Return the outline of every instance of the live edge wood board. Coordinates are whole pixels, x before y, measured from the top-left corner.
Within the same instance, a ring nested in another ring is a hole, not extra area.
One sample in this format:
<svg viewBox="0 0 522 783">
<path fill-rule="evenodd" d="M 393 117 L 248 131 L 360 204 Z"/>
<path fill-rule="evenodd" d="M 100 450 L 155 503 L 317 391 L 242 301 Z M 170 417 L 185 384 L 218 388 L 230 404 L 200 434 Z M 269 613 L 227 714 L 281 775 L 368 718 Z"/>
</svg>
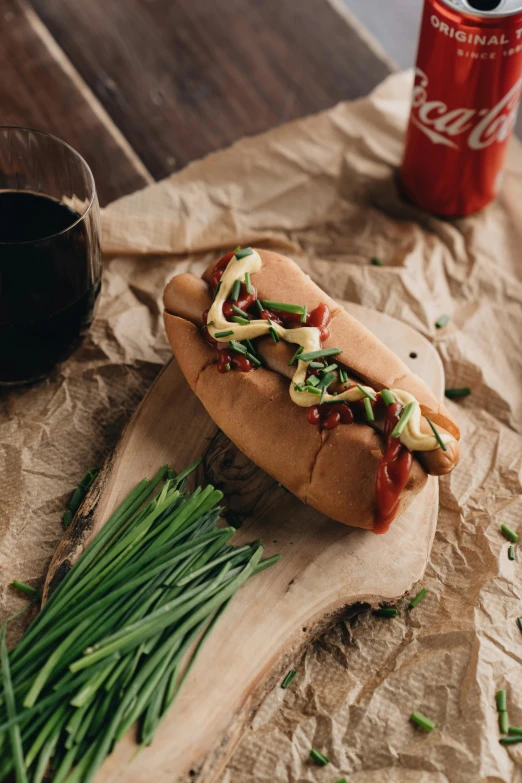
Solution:
<svg viewBox="0 0 522 783">
<path fill-rule="evenodd" d="M 306 506 L 245 458 L 213 424 L 173 361 L 165 367 L 125 429 L 121 439 L 59 547 L 50 568 L 46 587 L 59 580 L 116 506 L 141 478 L 152 475 L 163 462 L 180 470 L 199 456 L 205 455 L 196 480 L 210 482 L 224 490 L 227 507 L 245 519 L 237 535 L 237 543 L 259 539 L 266 545 L 266 554 L 281 553 L 283 558 L 275 567 L 252 578 L 235 597 L 207 641 L 179 697 L 159 729 L 152 747 L 137 752 L 132 731 L 117 747 L 96 778 L 97 782 L 164 783 L 189 780 L 208 783 L 217 779 L 262 698 L 290 664 L 298 649 L 336 620 L 349 605 L 360 602 L 393 601 L 411 589 L 424 573 L 436 526 L 438 502 L 438 481 L 431 476 L 423 492 L 383 537 L 339 525 Z M 384 315 L 347 303 L 346 308 L 402 357 L 440 397 L 444 392 L 443 368 L 434 347 L 413 329 Z"/>
</svg>

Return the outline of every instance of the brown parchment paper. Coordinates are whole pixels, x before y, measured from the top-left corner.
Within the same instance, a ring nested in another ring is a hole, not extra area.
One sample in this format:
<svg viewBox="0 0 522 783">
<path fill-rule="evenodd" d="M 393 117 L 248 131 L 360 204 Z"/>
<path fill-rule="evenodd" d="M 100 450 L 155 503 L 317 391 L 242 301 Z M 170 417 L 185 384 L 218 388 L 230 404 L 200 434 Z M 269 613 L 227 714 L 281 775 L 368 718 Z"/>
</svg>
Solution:
<svg viewBox="0 0 522 783">
<path fill-rule="evenodd" d="M 390 77 L 370 96 L 238 143 L 106 208 L 103 213 L 104 287 L 97 319 L 82 349 L 46 381 L 29 389 L 0 393 L 0 556 L 1 574 L 0 613 L 5 616 L 24 604 L 6 584 L 15 577 L 39 586 L 61 534 L 60 517 L 71 490 L 85 470 L 100 464 L 116 441 L 124 423 L 170 354 L 161 324 L 161 291 L 174 270 L 199 270 L 223 248 L 257 243 L 288 251 L 331 295 L 382 310 L 411 324 L 434 342 L 444 361 L 448 387 L 472 386 L 473 396 L 449 407 L 463 428 L 462 464 L 441 482 L 441 510 L 431 561 L 423 583 L 431 592 L 420 606 L 408 613 L 406 598 L 400 601 L 401 616 L 389 622 L 366 613 L 347 620 L 311 646 L 294 665 L 299 674 L 289 690 L 275 689 L 267 698 L 224 773 L 221 783 L 333 783 L 343 776 L 351 783 L 521 782 L 522 746 L 499 746 L 495 690 L 506 688 L 511 725 L 522 725 L 522 636 L 515 621 L 522 613 L 522 560 L 511 562 L 498 527 L 504 522 L 522 533 L 522 149 L 516 140 L 511 145 L 501 197 L 481 214 L 463 220 L 441 221 L 401 202 L 393 177 L 401 155 L 411 87 L 411 72 Z M 407 718 L 414 708 L 433 718 L 438 728 L 430 735 L 411 727 Z M 322 770 L 308 761 L 311 746 L 327 754 L 332 762 Z M 443 312 L 452 315 L 451 324 L 438 332 L 433 324 Z M 384 262 L 384 268 L 369 265 L 375 255 Z"/>
</svg>

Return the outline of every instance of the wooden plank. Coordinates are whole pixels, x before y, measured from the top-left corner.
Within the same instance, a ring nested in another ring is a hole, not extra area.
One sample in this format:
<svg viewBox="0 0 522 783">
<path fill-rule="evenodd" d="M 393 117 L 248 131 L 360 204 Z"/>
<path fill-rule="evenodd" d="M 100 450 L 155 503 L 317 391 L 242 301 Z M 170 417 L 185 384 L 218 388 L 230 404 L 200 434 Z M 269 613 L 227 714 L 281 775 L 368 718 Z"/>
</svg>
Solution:
<svg viewBox="0 0 522 783">
<path fill-rule="evenodd" d="M 145 3 L 140 0 L 128 0 L 108 3 L 104 0 L 32 0 L 34 8 L 156 179 L 244 135 L 258 133 L 280 123 L 365 94 L 389 73 L 389 65 L 376 55 L 326 0 L 307 0 L 303 3 L 292 0 L 157 0 Z"/>
<path fill-rule="evenodd" d="M 19 0 L 2 0 L 2 33 L 0 37 L 0 104 L 2 108 L 2 123 L 29 126 L 52 133 L 67 141 L 85 157 L 93 170 L 101 203 L 105 203 L 143 186 L 153 180 L 145 167 L 45 28 L 32 9 Z"/>
</svg>

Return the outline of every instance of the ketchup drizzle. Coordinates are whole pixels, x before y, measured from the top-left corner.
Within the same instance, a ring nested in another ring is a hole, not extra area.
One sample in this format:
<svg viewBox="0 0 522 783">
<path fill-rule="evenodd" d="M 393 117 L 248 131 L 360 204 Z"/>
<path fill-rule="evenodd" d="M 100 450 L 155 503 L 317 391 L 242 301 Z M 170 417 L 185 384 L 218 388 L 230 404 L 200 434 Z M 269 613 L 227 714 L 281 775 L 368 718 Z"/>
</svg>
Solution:
<svg viewBox="0 0 522 783">
<path fill-rule="evenodd" d="M 387 409 L 384 431 L 385 443 L 385 451 L 378 464 L 376 479 L 376 491 L 377 509 L 373 531 L 377 534 L 386 533 L 398 510 L 400 499 L 400 494 L 408 482 L 413 460 L 412 452 L 401 443 L 399 438 L 393 438 L 391 434 L 399 419 L 402 406 L 398 403 L 392 403 Z"/>
</svg>

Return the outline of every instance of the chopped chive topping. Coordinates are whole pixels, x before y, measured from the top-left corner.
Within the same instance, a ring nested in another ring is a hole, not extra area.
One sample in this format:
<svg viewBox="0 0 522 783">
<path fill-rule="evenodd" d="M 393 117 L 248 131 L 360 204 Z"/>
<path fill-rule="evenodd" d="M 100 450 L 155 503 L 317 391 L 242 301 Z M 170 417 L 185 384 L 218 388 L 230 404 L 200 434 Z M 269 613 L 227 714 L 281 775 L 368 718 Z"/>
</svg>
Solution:
<svg viewBox="0 0 522 783">
<path fill-rule="evenodd" d="M 300 345 L 291 360 L 288 366 L 293 366 L 297 360 L 298 356 L 299 358 L 303 352 L 304 348 Z"/>
<path fill-rule="evenodd" d="M 306 385 L 306 386 L 299 389 L 297 390 L 302 391 L 306 391 L 322 398 L 325 390 L 322 390 L 316 387 L 310 386 L 311 385 Z"/>
<path fill-rule="evenodd" d="M 248 352 L 247 351 L 246 347 L 241 344 L 241 343 L 237 341 L 231 340 L 229 343 L 229 347 L 233 350 L 239 353 L 245 354 Z"/>
<path fill-rule="evenodd" d="M 391 437 L 395 438 L 399 438 L 403 432 L 406 426 L 414 411 L 415 407 L 415 402 L 412 401 L 404 407 L 399 420 L 397 424 L 392 432 Z"/>
<path fill-rule="evenodd" d="M 450 320 L 450 316 L 445 314 L 444 314 L 439 317 L 435 323 L 436 329 L 440 329 L 447 325 L 447 324 Z"/>
<path fill-rule="evenodd" d="M 239 252 L 235 252 L 235 256 L 237 260 L 240 260 L 245 257 L 253 254 L 254 251 L 253 251 L 251 247 L 248 247 L 241 250 Z"/>
<path fill-rule="evenodd" d="M 515 547 L 512 545 L 510 545 L 508 551 L 508 556 L 509 560 L 513 561 L 516 560 L 516 554 Z"/>
<path fill-rule="evenodd" d="M 325 374 L 324 374 L 319 382 L 319 387 L 322 388 L 327 389 L 336 378 L 336 376 L 334 372 L 330 372 Z"/>
<path fill-rule="evenodd" d="M 245 339 L 244 341 L 248 349 L 252 355 L 257 356 L 256 351 L 253 346 L 250 340 L 249 339 Z"/>
<path fill-rule="evenodd" d="M 367 396 L 363 399 L 366 415 L 368 421 L 374 421 L 375 419 L 374 413 L 372 408 L 371 401 Z"/>
<path fill-rule="evenodd" d="M 309 362 L 316 359 L 329 356 L 334 356 L 339 354 L 343 351 L 338 348 L 329 348 L 327 349 L 320 349 L 320 350 L 303 353 L 300 357 L 301 361 Z"/>
<path fill-rule="evenodd" d="M 261 362 L 256 356 L 251 353 L 247 351 L 246 356 L 255 367 L 259 367 L 261 366 Z"/>
<path fill-rule="evenodd" d="M 14 579 L 11 583 L 11 586 L 33 599 L 41 600 L 42 596 L 41 592 L 30 586 L 24 583 Z"/>
<path fill-rule="evenodd" d="M 409 608 L 414 608 L 425 598 L 429 591 L 428 588 L 424 588 L 410 601 L 409 606 Z"/>
<path fill-rule="evenodd" d="M 298 314 L 302 314 L 304 309 L 303 306 L 280 302 L 272 300 L 262 300 L 262 305 L 266 308 L 278 311 Z"/>
<path fill-rule="evenodd" d="M 513 735 L 517 736 L 522 735 L 522 728 L 520 727 L 510 726 L 508 732 L 509 735 Z"/>
<path fill-rule="evenodd" d="M 334 364 L 331 364 L 325 367 L 323 367 L 323 373 L 331 372 L 337 369 L 338 368 L 338 364 Z"/>
<path fill-rule="evenodd" d="M 383 267 L 384 265 L 384 264 L 379 258 L 375 257 L 371 259 L 371 264 L 375 266 Z"/>
<path fill-rule="evenodd" d="M 226 337 L 234 334 L 234 331 L 232 330 L 226 330 L 228 331 L 216 332 L 214 335 L 215 338 Z"/>
<path fill-rule="evenodd" d="M 311 748 L 310 752 L 310 756 L 315 763 L 320 766 L 326 766 L 331 761 L 328 757 L 321 753 Z"/>
<path fill-rule="evenodd" d="M 314 375 L 308 377 L 306 383 L 311 385 L 315 387 L 316 385 L 317 387 L 320 382 L 320 381 L 318 377 Z"/>
<path fill-rule="evenodd" d="M 320 404 L 321 406 L 324 402 L 327 391 L 327 389 L 324 385 L 321 390 Z"/>
<path fill-rule="evenodd" d="M 324 362 L 311 362 L 310 365 L 311 368 L 320 369 L 325 369 Z"/>
<path fill-rule="evenodd" d="M 342 777 L 344 778 L 342 778 L 335 782 L 337 783 L 347 783 L 347 782 L 346 778 Z"/>
<path fill-rule="evenodd" d="M 231 365 L 232 364 L 228 363 L 225 365 L 225 369 L 227 372 L 231 370 Z"/>
<path fill-rule="evenodd" d="M 398 617 L 398 611 L 396 607 L 381 607 L 373 613 L 376 616 L 390 618 Z"/>
<path fill-rule="evenodd" d="M 364 397 L 370 399 L 368 400 L 376 401 L 376 397 L 373 393 L 369 392 L 363 387 L 359 384 L 355 384 L 359 390 L 364 396 Z"/>
<path fill-rule="evenodd" d="M 250 323 L 249 319 L 237 316 L 233 316 L 232 319 L 235 322 L 241 325 L 247 325 Z"/>
<path fill-rule="evenodd" d="M 264 312 L 264 308 L 260 300 L 256 299 L 255 302 L 260 314 L 263 312 Z"/>
<path fill-rule="evenodd" d="M 440 447 L 443 451 L 447 451 L 447 447 L 435 426 L 431 420 L 427 415 L 426 419 Z"/>
<path fill-rule="evenodd" d="M 517 623 L 519 627 L 519 628 L 522 632 L 522 617 L 518 617 L 517 619 Z"/>
<path fill-rule="evenodd" d="M 513 543 L 517 543 L 519 539 L 518 534 L 511 529 L 511 528 L 504 524 L 501 524 L 501 531 L 506 538 Z"/>
<path fill-rule="evenodd" d="M 302 324 L 306 324 L 308 313 L 308 309 L 306 305 L 303 306 L 303 311 L 301 315 L 301 319 L 300 320 Z"/>
<path fill-rule="evenodd" d="M 231 300 L 233 301 L 238 301 L 241 285 L 240 279 L 236 279 L 232 287 L 231 294 Z"/>
<path fill-rule="evenodd" d="M 503 737 L 499 739 L 499 743 L 503 745 L 508 745 L 515 744 L 521 742 L 522 742 L 522 735 L 513 735 L 515 736 L 511 736 Z"/>
<path fill-rule="evenodd" d="M 235 314 L 244 318 L 249 319 L 249 314 L 235 305 L 232 305 L 231 308 Z"/>
<path fill-rule="evenodd" d="M 285 677 L 281 685 L 282 690 L 283 689 L 287 689 L 297 675 L 297 671 L 295 670 L 290 670 Z"/>
<path fill-rule="evenodd" d="M 214 298 L 215 300 L 220 290 L 222 283 L 223 282 L 219 281 L 214 291 L 213 299 Z"/>
<path fill-rule="evenodd" d="M 509 719 L 507 711 L 499 711 L 499 729 L 502 734 L 507 734 L 509 730 Z"/>
<path fill-rule="evenodd" d="M 241 245 L 237 245 L 235 249 L 234 250 L 234 254 L 241 250 Z"/>
<path fill-rule="evenodd" d="M 411 721 L 425 730 L 431 732 L 435 727 L 435 723 L 431 720 L 419 712 L 413 712 L 410 717 L 410 721 Z"/>
<path fill-rule="evenodd" d="M 498 690 L 496 696 L 496 700 L 497 708 L 498 712 L 502 712 L 507 710 L 507 698 L 505 690 Z"/>
<path fill-rule="evenodd" d="M 454 399 L 461 398 L 469 396 L 472 392 L 469 387 L 465 387 L 461 388 L 449 388 L 445 390 L 445 396 L 450 399 Z"/>
<path fill-rule="evenodd" d="M 394 403 L 395 399 L 393 395 L 389 389 L 383 389 L 380 393 L 381 398 L 386 405 L 388 406 Z"/>
<path fill-rule="evenodd" d="M 277 344 L 280 340 L 279 336 L 276 331 L 271 325 L 269 328 L 269 332 L 271 335 L 275 343 Z"/>
<path fill-rule="evenodd" d="M 249 272 L 245 272 L 245 284 L 246 290 L 248 294 L 252 294 L 253 293 L 253 289 L 251 281 L 251 277 Z"/>
<path fill-rule="evenodd" d="M 341 382 L 342 383 L 346 383 L 348 380 L 348 375 L 346 371 L 342 369 L 340 370 L 339 371 L 339 378 Z"/>
</svg>

